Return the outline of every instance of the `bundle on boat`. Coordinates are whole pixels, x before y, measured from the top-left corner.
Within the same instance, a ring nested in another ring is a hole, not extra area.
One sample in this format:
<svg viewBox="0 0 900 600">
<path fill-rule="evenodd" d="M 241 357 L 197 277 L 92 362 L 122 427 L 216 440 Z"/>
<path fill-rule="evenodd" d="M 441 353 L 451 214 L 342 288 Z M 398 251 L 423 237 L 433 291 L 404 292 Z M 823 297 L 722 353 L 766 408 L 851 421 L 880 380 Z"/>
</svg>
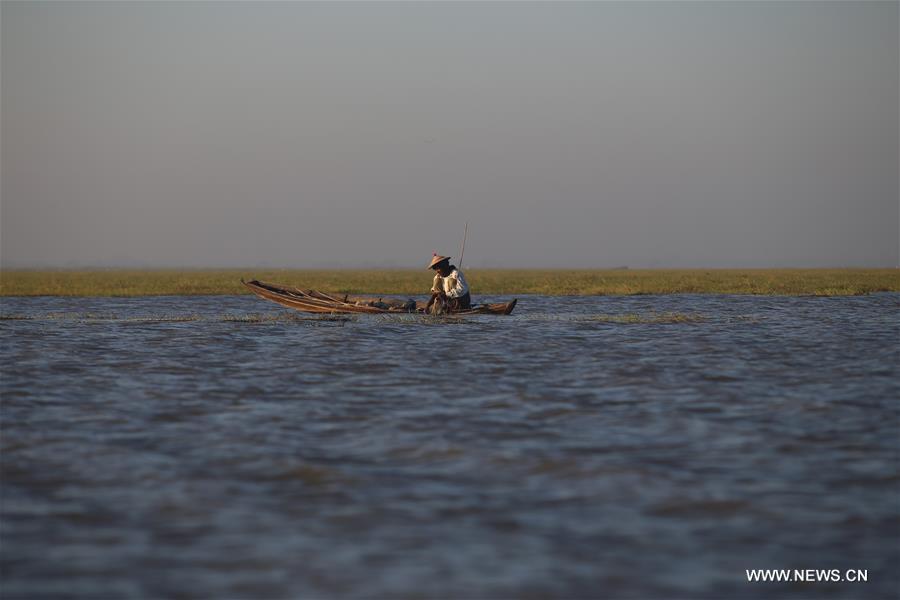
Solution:
<svg viewBox="0 0 900 600">
<path fill-rule="evenodd" d="M 255 280 L 247 281 L 240 281 L 255 294 L 265 299 L 299 311 L 314 313 L 371 313 L 375 314 L 392 313 L 424 313 L 424 304 L 411 299 L 407 300 L 359 297 L 336 294 L 330 294 L 309 289 L 299 289 Z M 514 298 L 511 302 L 475 305 L 470 309 L 454 312 L 453 315 L 470 315 L 483 314 L 506 315 L 510 314 L 518 301 Z"/>
</svg>

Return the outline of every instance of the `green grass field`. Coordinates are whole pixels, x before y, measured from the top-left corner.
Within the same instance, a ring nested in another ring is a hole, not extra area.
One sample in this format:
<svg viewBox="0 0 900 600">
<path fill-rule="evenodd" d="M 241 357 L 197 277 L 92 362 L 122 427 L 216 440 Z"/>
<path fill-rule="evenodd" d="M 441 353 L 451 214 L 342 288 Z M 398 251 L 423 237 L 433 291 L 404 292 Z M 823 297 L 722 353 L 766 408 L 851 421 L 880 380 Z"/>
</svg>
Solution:
<svg viewBox="0 0 900 600">
<path fill-rule="evenodd" d="M 857 295 L 883 291 L 900 291 L 900 269 L 809 269 L 631 270 L 488 270 L 472 269 L 465 272 L 474 296 L 481 294 L 502 295 L 529 294 L 558 295 L 605 295 L 711 293 L 775 295 Z M 240 283 L 240 279 L 256 279 L 298 287 L 353 294 L 392 294 L 424 296 L 430 289 L 432 274 L 424 270 L 273 270 L 230 269 L 216 270 L 0 270 L 0 296 L 137 296 L 160 295 L 225 295 L 249 293 Z"/>
</svg>

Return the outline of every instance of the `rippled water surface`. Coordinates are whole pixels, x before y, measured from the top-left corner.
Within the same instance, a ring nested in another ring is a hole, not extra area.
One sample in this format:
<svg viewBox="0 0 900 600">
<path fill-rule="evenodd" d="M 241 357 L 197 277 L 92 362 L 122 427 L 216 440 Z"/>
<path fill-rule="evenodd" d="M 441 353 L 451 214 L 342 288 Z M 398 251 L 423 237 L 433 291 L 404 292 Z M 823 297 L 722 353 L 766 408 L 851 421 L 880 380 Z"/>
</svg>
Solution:
<svg viewBox="0 0 900 600">
<path fill-rule="evenodd" d="M 900 294 L 879 294 L 865 297 L 813 298 L 706 296 L 558 298 L 522 297 L 514 315 L 452 321 L 410 316 L 308 320 L 252 297 L 99 299 L 3 298 L 0 328 L 2 419 L 0 558 L 2 597 L 106 598 L 461 597 L 895 597 L 900 587 L 900 503 L 898 399 L 900 395 Z M 745 568 L 868 569 L 868 583 L 749 584 Z"/>
</svg>

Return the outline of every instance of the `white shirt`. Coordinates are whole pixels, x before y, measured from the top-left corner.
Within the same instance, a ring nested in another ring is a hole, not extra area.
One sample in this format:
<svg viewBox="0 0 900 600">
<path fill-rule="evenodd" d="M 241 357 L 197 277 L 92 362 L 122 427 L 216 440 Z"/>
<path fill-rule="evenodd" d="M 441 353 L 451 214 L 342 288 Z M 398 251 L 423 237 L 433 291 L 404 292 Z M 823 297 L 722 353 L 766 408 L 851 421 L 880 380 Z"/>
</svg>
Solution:
<svg viewBox="0 0 900 600">
<path fill-rule="evenodd" d="M 443 291 L 449 298 L 458 298 L 463 296 L 469 292 L 469 287 L 462 273 L 458 269 L 454 269 L 448 277 L 443 277 L 438 273 L 436 274 L 433 282 L 432 291 Z"/>
</svg>

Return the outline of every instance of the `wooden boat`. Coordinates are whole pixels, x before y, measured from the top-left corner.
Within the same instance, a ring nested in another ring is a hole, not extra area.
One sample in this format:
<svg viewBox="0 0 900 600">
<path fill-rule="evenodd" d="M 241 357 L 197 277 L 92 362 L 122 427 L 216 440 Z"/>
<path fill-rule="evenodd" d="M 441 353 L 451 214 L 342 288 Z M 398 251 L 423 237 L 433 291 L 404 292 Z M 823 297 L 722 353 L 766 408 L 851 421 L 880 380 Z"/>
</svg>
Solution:
<svg viewBox="0 0 900 600">
<path fill-rule="evenodd" d="M 346 295 L 334 295 L 312 290 L 304 290 L 253 280 L 245 282 L 242 278 L 241 282 L 259 297 L 299 311 L 314 313 L 357 313 L 378 314 L 417 313 L 424 314 L 424 304 L 410 300 L 406 302 L 394 299 L 353 297 Z M 487 314 L 496 315 L 509 315 L 517 304 L 517 298 L 507 303 L 501 303 L 474 305 L 471 309 L 452 313 L 454 316 Z"/>
</svg>

